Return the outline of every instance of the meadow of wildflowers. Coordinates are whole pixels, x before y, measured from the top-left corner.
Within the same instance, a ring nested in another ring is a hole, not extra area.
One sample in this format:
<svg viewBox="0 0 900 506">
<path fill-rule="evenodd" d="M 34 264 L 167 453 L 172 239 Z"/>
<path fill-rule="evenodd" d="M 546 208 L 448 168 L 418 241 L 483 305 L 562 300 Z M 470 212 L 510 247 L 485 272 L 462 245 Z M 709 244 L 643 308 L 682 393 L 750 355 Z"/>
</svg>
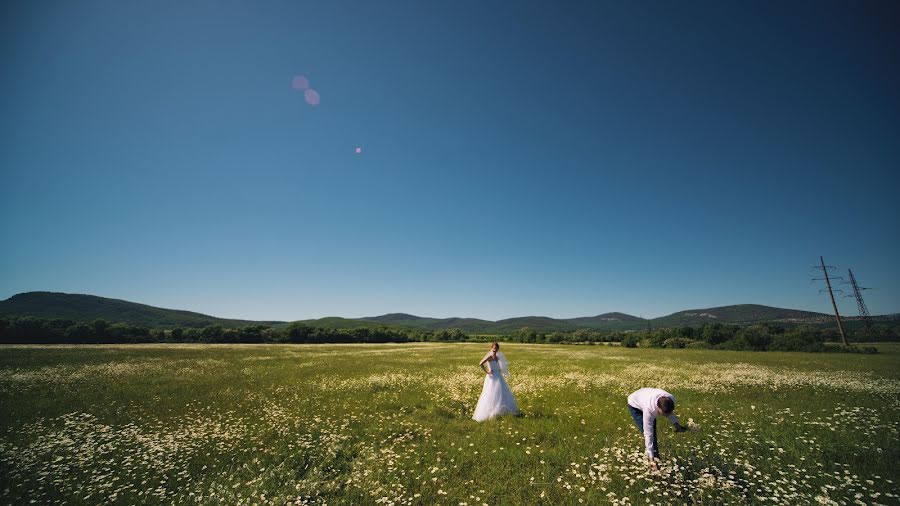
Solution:
<svg viewBox="0 0 900 506">
<path fill-rule="evenodd" d="M 727 352 L 706 350 L 654 350 L 596 346 L 502 345 L 511 363 L 511 384 L 523 414 L 478 424 L 470 419 L 484 379 L 477 364 L 486 350 L 485 344 L 413 344 L 371 345 L 204 345 L 4 346 L 0 358 L 0 504 L 466 504 L 900 504 L 900 348 L 885 345 L 880 355 Z M 642 441 L 626 409 L 626 394 L 644 385 L 665 388 L 678 398 L 676 413 L 694 430 L 677 435 L 663 419 L 660 423 L 661 471 L 651 473 L 643 460 Z"/>
</svg>

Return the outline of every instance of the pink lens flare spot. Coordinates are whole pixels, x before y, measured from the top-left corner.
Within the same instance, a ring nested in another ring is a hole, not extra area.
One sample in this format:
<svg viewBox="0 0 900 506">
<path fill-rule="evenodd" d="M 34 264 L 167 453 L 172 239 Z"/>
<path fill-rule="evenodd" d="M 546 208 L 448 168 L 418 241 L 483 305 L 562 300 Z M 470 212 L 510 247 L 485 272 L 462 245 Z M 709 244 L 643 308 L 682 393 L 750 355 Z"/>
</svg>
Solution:
<svg viewBox="0 0 900 506">
<path fill-rule="evenodd" d="M 298 75 L 293 78 L 292 84 L 292 88 L 296 90 L 305 90 L 309 89 L 309 81 L 306 77 L 301 75 Z"/>
<path fill-rule="evenodd" d="M 304 94 L 305 100 L 307 103 L 313 106 L 319 105 L 320 99 L 319 93 L 315 90 L 310 88 L 310 89 L 305 90 Z"/>
<path fill-rule="evenodd" d="M 362 148 L 360 147 L 356 147 L 355 149 L 355 153 L 357 154 L 361 154 L 362 150 Z"/>
</svg>

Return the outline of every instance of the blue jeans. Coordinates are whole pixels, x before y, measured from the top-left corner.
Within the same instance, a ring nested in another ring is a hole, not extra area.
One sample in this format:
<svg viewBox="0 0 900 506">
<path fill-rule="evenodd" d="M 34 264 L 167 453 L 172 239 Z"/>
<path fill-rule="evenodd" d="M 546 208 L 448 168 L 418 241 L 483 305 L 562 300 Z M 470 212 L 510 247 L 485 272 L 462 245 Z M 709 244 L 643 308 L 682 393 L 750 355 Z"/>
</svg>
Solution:
<svg viewBox="0 0 900 506">
<path fill-rule="evenodd" d="M 629 411 L 642 436 L 644 432 L 643 425 L 643 414 L 642 410 L 635 408 L 628 404 Z M 659 458 L 659 455 L 656 426 L 656 419 L 654 418 L 652 426 L 651 445 L 651 451 L 654 458 Z"/>
</svg>

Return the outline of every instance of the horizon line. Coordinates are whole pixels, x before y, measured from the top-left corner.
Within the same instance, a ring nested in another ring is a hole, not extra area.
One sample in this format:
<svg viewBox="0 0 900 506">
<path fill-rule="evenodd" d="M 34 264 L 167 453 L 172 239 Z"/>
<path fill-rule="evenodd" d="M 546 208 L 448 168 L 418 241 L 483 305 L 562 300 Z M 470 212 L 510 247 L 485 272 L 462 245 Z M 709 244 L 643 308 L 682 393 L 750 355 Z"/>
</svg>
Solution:
<svg viewBox="0 0 900 506">
<path fill-rule="evenodd" d="M 391 315 L 405 315 L 418 318 L 438 320 L 459 319 L 477 320 L 494 323 L 512 319 L 525 318 L 545 318 L 555 320 L 568 320 L 582 318 L 593 318 L 610 314 L 617 313 L 644 321 L 651 321 L 689 311 L 700 311 L 739 306 L 757 306 L 792 311 L 800 311 L 818 314 L 834 318 L 833 314 L 814 310 L 790 308 L 753 303 L 728 304 L 703 308 L 694 308 L 684 309 L 663 315 L 647 318 L 620 311 L 609 311 L 592 315 L 565 317 L 558 317 L 532 314 L 528 315 L 514 316 L 492 320 L 484 318 L 472 317 L 450 316 L 446 317 L 422 316 L 402 311 L 385 313 L 373 316 L 346 316 L 328 315 L 312 318 L 288 319 L 253 319 L 218 316 L 196 310 L 174 308 L 160 306 L 124 299 L 84 293 L 57 292 L 42 290 L 33 290 L 12 295 L 2 302 L 8 301 L 14 297 L 22 295 L 39 293 L 83 296 L 87 296 L 119 301 L 172 311 L 184 311 L 222 320 L 241 320 L 251 322 L 262 322 L 289 323 L 301 321 L 321 320 L 327 318 L 340 318 L 350 320 L 366 320 Z M 870 315 L 872 317 L 882 317 L 900 314 L 900 310 L 896 312 Z M 842 318 L 859 318 L 859 315 L 842 315 Z"/>
</svg>

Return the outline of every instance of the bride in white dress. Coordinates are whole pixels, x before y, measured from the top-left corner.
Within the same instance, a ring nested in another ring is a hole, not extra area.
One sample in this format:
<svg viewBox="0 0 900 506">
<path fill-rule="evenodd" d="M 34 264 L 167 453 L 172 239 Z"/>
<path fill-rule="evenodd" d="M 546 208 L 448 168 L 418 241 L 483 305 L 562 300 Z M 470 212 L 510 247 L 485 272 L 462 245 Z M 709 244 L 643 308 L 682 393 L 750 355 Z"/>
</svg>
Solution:
<svg viewBox="0 0 900 506">
<path fill-rule="evenodd" d="M 505 414 L 518 414 L 518 409 L 516 401 L 506 381 L 509 377 L 509 367 L 505 356 L 499 352 L 499 344 L 494 341 L 491 345 L 491 350 L 481 361 L 479 365 L 484 369 L 487 364 L 483 389 L 472 418 L 477 421 L 484 421 Z"/>
</svg>

